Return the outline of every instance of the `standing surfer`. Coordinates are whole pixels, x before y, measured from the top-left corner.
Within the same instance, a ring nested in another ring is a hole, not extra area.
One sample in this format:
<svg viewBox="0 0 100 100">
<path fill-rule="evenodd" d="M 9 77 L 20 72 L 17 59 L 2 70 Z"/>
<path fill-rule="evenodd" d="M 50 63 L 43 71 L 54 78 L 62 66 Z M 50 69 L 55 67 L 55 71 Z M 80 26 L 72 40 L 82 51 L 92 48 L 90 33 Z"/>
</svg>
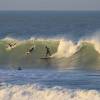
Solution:
<svg viewBox="0 0 100 100">
<path fill-rule="evenodd" d="M 51 56 L 50 49 L 46 46 L 45 45 L 46 53 L 46 57 Z"/>
</svg>

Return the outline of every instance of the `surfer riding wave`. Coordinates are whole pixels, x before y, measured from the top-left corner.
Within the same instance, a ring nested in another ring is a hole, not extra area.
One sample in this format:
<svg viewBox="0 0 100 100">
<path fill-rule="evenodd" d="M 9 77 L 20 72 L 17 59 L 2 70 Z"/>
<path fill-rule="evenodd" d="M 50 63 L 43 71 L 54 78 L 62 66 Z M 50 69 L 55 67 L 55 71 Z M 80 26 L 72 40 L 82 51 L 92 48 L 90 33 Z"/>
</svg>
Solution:
<svg viewBox="0 0 100 100">
<path fill-rule="evenodd" d="M 46 53 L 45 57 L 50 57 L 51 55 L 50 48 L 46 46 L 45 45 Z"/>
</svg>

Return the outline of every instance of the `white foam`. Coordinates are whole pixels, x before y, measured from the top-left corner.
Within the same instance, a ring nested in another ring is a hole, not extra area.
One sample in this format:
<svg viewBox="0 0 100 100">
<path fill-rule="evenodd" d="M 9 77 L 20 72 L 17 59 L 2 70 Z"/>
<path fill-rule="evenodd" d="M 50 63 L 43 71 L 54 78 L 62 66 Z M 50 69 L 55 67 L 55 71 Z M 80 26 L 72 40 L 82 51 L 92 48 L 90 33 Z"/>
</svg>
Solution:
<svg viewBox="0 0 100 100">
<path fill-rule="evenodd" d="M 52 88 L 46 88 L 42 89 L 34 85 L 16 85 L 12 86 L 7 86 L 1 89 L 0 90 L 0 100 L 100 100 L 100 92 L 95 90 L 77 90 L 79 89 L 75 90 L 66 89 Z"/>
<path fill-rule="evenodd" d="M 74 54 L 77 50 L 77 44 L 74 44 L 70 39 L 69 41 L 67 40 L 62 39 L 61 41 L 60 39 L 60 43 L 58 48 L 57 53 L 56 52 L 53 56 L 52 54 L 52 57 L 62 58 L 60 57 L 69 57 Z"/>
<path fill-rule="evenodd" d="M 42 38 L 38 37 L 40 38 L 32 37 L 28 40 L 35 41 L 35 40 L 42 41 L 58 41 L 62 39 L 54 38 L 44 38 L 40 37 Z"/>
<path fill-rule="evenodd" d="M 16 42 L 18 42 L 18 40 L 10 37 L 5 37 L 5 38 L 1 40 L 5 41 Z"/>
<path fill-rule="evenodd" d="M 77 43 L 76 45 L 73 41 L 69 40 L 61 39 L 59 44 L 58 49 L 56 53 L 51 56 L 54 57 L 59 58 L 64 57 L 68 57 L 72 56 L 75 52 L 79 51 L 79 50 L 81 47 L 83 43 L 88 43 L 93 45 L 95 50 L 99 53 L 100 53 L 100 38 L 99 40 L 98 36 L 95 36 L 87 38 L 83 39 L 80 39 Z"/>
</svg>

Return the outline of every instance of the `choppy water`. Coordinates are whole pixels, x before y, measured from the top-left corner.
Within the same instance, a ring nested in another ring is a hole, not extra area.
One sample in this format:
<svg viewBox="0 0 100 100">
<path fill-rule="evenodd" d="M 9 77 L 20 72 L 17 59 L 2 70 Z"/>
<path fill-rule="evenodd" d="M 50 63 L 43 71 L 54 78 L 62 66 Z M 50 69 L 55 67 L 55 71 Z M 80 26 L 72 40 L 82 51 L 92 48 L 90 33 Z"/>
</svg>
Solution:
<svg viewBox="0 0 100 100">
<path fill-rule="evenodd" d="M 10 70 L 0 70 L 0 82 L 1 87 L 0 92 L 0 99 L 3 100 L 16 100 L 20 99 L 27 100 L 41 100 L 39 99 L 46 100 L 53 100 L 51 99 L 60 100 L 92 100 L 90 99 L 99 100 L 100 98 L 100 77 L 100 71 L 89 71 L 83 70 L 85 71 L 79 70 L 68 69 L 66 70 L 38 70 L 33 69 L 29 70 L 24 70 L 20 71 Z"/>
<path fill-rule="evenodd" d="M 100 26 L 100 12 L 64 12 L 66 11 L 60 12 L 45 11 L 31 12 L 33 11 L 27 12 L 18 11 L 12 12 L 2 11 L 0 14 L 0 100 L 57 100 L 100 100 L 100 43 L 99 34 Z M 45 46 L 49 46 L 51 54 L 51 59 L 40 59 L 41 57 L 45 57 L 46 51 Z M 34 47 L 34 50 L 30 54 L 26 54 L 30 48 Z M 22 70 L 18 70 L 19 66 Z M 10 45 L 14 45 L 11 48 Z"/>
</svg>

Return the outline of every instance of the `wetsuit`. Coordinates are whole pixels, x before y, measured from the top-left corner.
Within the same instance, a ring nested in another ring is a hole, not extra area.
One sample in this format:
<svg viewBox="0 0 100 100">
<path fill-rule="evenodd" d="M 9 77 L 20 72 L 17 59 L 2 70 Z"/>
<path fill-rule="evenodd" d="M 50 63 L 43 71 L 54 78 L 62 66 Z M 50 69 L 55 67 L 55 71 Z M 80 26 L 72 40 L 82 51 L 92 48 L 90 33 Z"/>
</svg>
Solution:
<svg viewBox="0 0 100 100">
<path fill-rule="evenodd" d="M 50 50 L 46 45 L 45 49 L 46 47 L 46 58 L 48 55 L 51 56 Z"/>
</svg>

